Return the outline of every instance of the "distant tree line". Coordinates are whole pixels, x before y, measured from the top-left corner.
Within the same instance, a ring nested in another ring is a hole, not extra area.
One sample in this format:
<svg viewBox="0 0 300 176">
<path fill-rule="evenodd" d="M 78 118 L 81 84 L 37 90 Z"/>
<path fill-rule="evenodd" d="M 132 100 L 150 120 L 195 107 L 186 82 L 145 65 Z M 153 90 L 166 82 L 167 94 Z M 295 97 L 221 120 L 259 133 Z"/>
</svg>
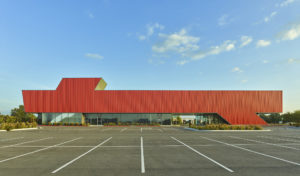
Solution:
<svg viewBox="0 0 300 176">
<path fill-rule="evenodd" d="M 300 123 L 300 110 L 296 110 L 298 111 L 284 113 L 282 114 L 276 113 L 265 115 L 267 114 L 260 114 L 258 115 L 268 123 L 278 124 L 281 123 Z"/>
<path fill-rule="evenodd" d="M 2 115 L 0 112 L 0 124 L 3 123 L 9 123 L 26 122 L 31 123 L 36 122 L 36 116 L 31 113 L 26 113 L 23 105 L 21 105 L 17 108 L 12 109 L 10 115 Z"/>
</svg>

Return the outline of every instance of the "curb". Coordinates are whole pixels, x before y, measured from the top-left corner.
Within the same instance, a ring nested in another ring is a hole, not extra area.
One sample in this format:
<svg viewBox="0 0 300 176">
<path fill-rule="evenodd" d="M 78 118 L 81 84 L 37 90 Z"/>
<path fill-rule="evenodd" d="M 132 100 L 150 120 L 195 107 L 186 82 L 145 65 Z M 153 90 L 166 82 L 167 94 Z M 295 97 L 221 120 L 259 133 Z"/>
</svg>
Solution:
<svg viewBox="0 0 300 176">
<path fill-rule="evenodd" d="M 209 131 L 214 132 L 268 132 L 272 131 L 270 129 L 264 130 L 200 130 L 192 128 L 184 128 L 185 130 L 196 131 L 211 132 Z"/>
<path fill-rule="evenodd" d="M 21 131 L 32 130 L 36 130 L 39 128 L 23 128 L 21 129 L 13 129 L 10 131 Z M 8 132 L 5 130 L 0 130 L 0 132 Z"/>
</svg>

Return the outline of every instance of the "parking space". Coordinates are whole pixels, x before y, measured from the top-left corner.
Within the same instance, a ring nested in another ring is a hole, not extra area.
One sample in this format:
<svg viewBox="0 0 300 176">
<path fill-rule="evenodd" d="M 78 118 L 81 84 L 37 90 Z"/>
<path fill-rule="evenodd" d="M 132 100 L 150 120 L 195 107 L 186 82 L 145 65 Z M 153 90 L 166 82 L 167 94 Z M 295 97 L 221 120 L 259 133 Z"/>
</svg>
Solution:
<svg viewBox="0 0 300 176">
<path fill-rule="evenodd" d="M 133 127 L 126 126 L 122 127 L 47 127 L 34 131 L 13 132 L 1 133 L 0 142 L 0 175 L 202 175 L 300 175 L 300 141 L 298 129 L 290 129 L 274 128 L 269 132 L 221 132 L 191 131 L 178 127 L 154 127 L 140 126 Z"/>
</svg>

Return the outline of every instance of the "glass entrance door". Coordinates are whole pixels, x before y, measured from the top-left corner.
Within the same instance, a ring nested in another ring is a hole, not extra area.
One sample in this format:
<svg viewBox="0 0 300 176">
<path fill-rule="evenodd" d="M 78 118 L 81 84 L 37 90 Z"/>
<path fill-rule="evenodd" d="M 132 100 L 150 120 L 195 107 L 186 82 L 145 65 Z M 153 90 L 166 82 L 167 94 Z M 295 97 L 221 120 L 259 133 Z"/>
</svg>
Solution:
<svg viewBox="0 0 300 176">
<path fill-rule="evenodd" d="M 101 114 L 85 114 L 87 124 L 88 123 L 90 123 L 90 125 L 102 125 L 102 121 Z"/>
</svg>

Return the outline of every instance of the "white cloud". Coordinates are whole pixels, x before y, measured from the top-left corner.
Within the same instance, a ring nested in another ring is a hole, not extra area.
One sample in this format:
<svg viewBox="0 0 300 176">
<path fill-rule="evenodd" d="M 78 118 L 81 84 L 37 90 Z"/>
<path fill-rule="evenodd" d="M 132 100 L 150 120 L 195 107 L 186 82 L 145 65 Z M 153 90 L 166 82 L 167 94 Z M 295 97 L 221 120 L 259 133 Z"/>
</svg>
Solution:
<svg viewBox="0 0 300 176">
<path fill-rule="evenodd" d="M 259 40 L 256 45 L 258 47 L 265 47 L 270 45 L 271 43 L 271 41 L 265 40 Z"/>
<path fill-rule="evenodd" d="M 290 64 L 295 63 L 300 63 L 300 59 L 291 58 L 289 59 L 288 60 L 289 65 Z"/>
<path fill-rule="evenodd" d="M 210 47 L 212 48 L 207 51 L 203 52 L 199 52 L 195 54 L 194 54 L 191 56 L 192 60 L 198 60 L 206 57 L 210 55 L 217 55 L 221 53 L 226 51 L 230 51 L 234 49 L 235 49 L 235 43 L 237 42 L 228 40 L 224 42 L 222 42 L 224 43 L 218 46 L 216 46 Z"/>
<path fill-rule="evenodd" d="M 264 18 L 264 22 L 269 22 L 271 19 L 272 18 L 278 13 L 275 11 L 273 12 L 268 16 Z"/>
<path fill-rule="evenodd" d="M 181 60 L 183 61 L 179 61 L 175 64 L 179 65 L 183 65 L 189 62 L 188 60 Z"/>
<path fill-rule="evenodd" d="M 154 23 L 156 24 L 150 25 L 148 23 L 147 28 L 147 35 L 149 36 L 153 35 L 155 29 L 163 30 L 164 28 L 164 26 L 158 23 Z"/>
<path fill-rule="evenodd" d="M 86 53 L 85 56 L 91 58 L 100 60 L 103 59 L 103 56 L 99 55 L 100 54 L 90 53 Z"/>
<path fill-rule="evenodd" d="M 139 35 L 138 37 L 140 40 L 144 40 L 152 36 L 154 33 L 156 29 L 163 30 L 164 28 L 164 26 L 158 23 L 153 23 L 155 24 L 147 24 L 146 26 L 147 30 L 147 34 L 143 35 Z"/>
<path fill-rule="evenodd" d="M 88 17 L 92 19 L 95 17 L 93 14 L 94 13 L 88 12 Z"/>
<path fill-rule="evenodd" d="M 262 63 L 265 64 L 269 63 L 269 61 L 267 60 L 263 60 Z"/>
<path fill-rule="evenodd" d="M 165 63 L 165 61 L 160 59 L 156 59 L 150 58 L 149 60 L 148 58 L 148 63 L 151 64 L 156 65 L 160 65 Z"/>
<path fill-rule="evenodd" d="M 249 81 L 245 79 L 240 81 L 242 82 L 240 83 L 247 83 Z"/>
<path fill-rule="evenodd" d="M 242 36 L 241 39 L 240 38 L 242 45 L 241 43 L 240 47 L 243 47 L 249 44 L 253 41 L 253 38 L 249 36 Z"/>
<path fill-rule="evenodd" d="M 228 24 L 232 22 L 234 19 L 232 18 L 230 18 L 230 16 L 226 14 L 222 15 L 218 20 L 218 24 L 219 26 L 223 26 Z"/>
<path fill-rule="evenodd" d="M 283 32 L 282 32 L 280 36 L 282 40 L 293 40 L 299 37 L 300 37 L 300 24 L 299 24 L 292 26 L 290 29 Z"/>
<path fill-rule="evenodd" d="M 280 3 L 280 5 L 281 7 L 288 6 L 288 5 L 293 3 L 294 2 L 296 1 L 294 0 L 284 0 L 284 1 Z"/>
<path fill-rule="evenodd" d="M 179 32 L 168 35 L 166 34 L 159 34 L 159 37 L 164 39 L 162 43 L 156 44 L 152 46 L 152 50 L 155 52 L 159 53 L 163 53 L 167 52 L 172 51 L 179 53 L 183 56 L 185 56 L 189 53 L 188 52 L 197 50 L 199 47 L 197 44 L 200 39 L 199 37 L 196 37 L 188 35 L 185 29 L 183 29 L 179 31 Z"/>
<path fill-rule="evenodd" d="M 239 68 L 239 67 L 235 67 L 230 71 L 240 73 L 244 71 Z"/>
<path fill-rule="evenodd" d="M 146 38 L 146 36 L 142 35 L 140 35 L 139 38 L 139 40 L 145 40 Z"/>
</svg>

